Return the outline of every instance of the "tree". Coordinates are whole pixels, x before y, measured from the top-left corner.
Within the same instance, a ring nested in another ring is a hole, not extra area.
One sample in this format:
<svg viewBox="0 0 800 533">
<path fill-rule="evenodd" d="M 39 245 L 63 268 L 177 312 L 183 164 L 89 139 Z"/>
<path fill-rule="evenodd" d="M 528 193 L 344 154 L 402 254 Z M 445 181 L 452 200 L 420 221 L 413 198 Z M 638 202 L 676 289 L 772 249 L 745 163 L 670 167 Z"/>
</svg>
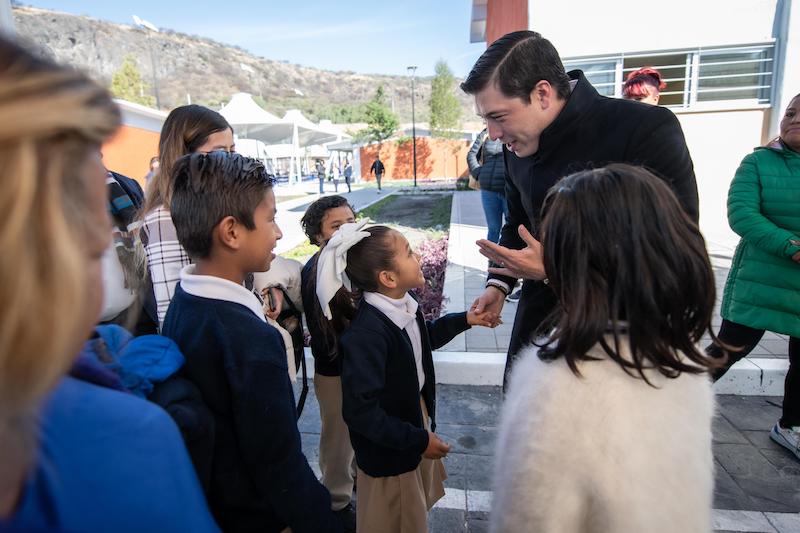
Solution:
<svg viewBox="0 0 800 533">
<path fill-rule="evenodd" d="M 381 143 L 389 138 L 395 133 L 399 126 L 399 121 L 397 117 L 391 110 L 386 103 L 385 92 L 383 86 L 378 86 L 374 97 L 366 105 L 364 113 L 367 124 L 367 128 L 361 131 L 357 137 L 376 142 Z"/>
<path fill-rule="evenodd" d="M 435 75 L 432 81 L 430 104 L 430 126 L 432 134 L 442 137 L 452 137 L 458 134 L 454 131 L 460 127 L 461 109 L 459 102 L 454 92 L 455 77 L 444 60 L 439 60 L 435 67 Z"/>
<path fill-rule="evenodd" d="M 144 82 L 140 72 L 135 58 L 131 53 L 124 57 L 123 62 L 119 69 L 113 75 L 110 89 L 114 96 L 118 98 L 151 107 L 155 106 L 155 99 L 150 93 L 150 85 Z"/>
</svg>

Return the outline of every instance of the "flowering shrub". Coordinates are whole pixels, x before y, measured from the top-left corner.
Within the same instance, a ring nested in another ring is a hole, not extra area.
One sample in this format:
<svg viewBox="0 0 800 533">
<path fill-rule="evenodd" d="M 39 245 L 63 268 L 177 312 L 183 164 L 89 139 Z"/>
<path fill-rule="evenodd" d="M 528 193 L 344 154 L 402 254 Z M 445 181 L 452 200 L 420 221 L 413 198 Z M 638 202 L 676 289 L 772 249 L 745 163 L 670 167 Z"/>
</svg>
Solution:
<svg viewBox="0 0 800 533">
<path fill-rule="evenodd" d="M 423 314 L 426 320 L 431 320 L 439 317 L 443 308 L 443 293 L 445 274 L 447 263 L 448 236 L 433 240 L 427 240 L 421 243 L 417 250 L 420 256 L 421 269 L 426 283 L 420 288 L 415 290 Z"/>
</svg>

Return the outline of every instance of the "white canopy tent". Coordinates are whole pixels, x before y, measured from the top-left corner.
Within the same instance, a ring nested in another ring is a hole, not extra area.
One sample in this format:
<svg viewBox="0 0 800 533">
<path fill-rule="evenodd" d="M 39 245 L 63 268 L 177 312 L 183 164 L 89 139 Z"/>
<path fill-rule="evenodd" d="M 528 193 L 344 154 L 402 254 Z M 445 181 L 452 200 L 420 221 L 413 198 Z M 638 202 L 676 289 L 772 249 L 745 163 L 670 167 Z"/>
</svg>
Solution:
<svg viewBox="0 0 800 533">
<path fill-rule="evenodd" d="M 254 138 L 270 144 L 259 137 L 258 132 L 266 126 L 274 124 L 281 124 L 281 119 L 265 110 L 255 102 L 250 94 L 246 93 L 235 93 L 227 104 L 220 109 L 220 113 L 231 125 L 236 133 L 245 138 Z"/>
<path fill-rule="evenodd" d="M 343 139 L 341 134 L 330 127 L 329 123 L 322 126 L 315 124 L 304 116 L 300 110 L 294 109 L 287 111 L 283 118 L 279 118 L 263 109 L 255 102 L 249 93 L 237 93 L 220 111 L 240 137 L 260 141 L 267 145 L 291 145 L 290 182 L 299 181 L 301 171 L 300 166 L 300 159 L 303 155 L 301 149 L 308 146 L 325 144 Z"/>
</svg>

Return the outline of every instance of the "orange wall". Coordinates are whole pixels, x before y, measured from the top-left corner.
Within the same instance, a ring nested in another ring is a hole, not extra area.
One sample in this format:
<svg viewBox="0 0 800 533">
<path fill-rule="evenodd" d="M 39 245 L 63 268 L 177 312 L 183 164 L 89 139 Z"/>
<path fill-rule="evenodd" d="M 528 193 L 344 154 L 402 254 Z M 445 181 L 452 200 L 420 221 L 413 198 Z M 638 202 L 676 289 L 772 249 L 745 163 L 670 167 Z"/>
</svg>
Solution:
<svg viewBox="0 0 800 533">
<path fill-rule="evenodd" d="M 515 31 L 529 29 L 528 6 L 528 0 L 488 0 L 487 11 L 486 42 L 487 47 L 496 40 L 506 34 Z"/>
<path fill-rule="evenodd" d="M 446 177 L 459 177 L 466 176 L 468 172 L 466 157 L 472 142 L 461 140 L 455 140 L 424 137 L 417 139 L 417 178 Z M 412 140 L 400 144 L 396 141 L 385 141 L 380 148 L 381 159 L 386 169 L 384 179 L 413 179 L 413 151 Z M 375 144 L 360 148 L 360 153 L 362 180 L 374 180 L 374 175 L 370 176 L 370 168 L 379 150 L 379 145 Z"/>
<path fill-rule="evenodd" d="M 158 155 L 159 132 L 154 132 L 130 126 L 123 125 L 113 137 L 103 147 L 103 161 L 106 168 L 137 180 L 144 187 L 144 176 L 149 172 L 149 162 L 152 157 Z"/>
</svg>

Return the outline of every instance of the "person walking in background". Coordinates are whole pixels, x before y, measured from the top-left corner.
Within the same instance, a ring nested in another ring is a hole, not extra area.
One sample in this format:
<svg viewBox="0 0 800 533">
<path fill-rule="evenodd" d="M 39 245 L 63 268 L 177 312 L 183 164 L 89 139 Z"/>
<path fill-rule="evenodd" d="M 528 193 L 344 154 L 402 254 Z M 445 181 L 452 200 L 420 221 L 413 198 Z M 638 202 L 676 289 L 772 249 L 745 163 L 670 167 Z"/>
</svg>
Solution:
<svg viewBox="0 0 800 533">
<path fill-rule="evenodd" d="M 347 185 L 348 193 L 352 192 L 351 189 L 351 183 L 350 183 L 352 175 L 353 170 L 352 165 L 348 158 L 345 161 L 344 169 L 343 173 L 346 185 Z"/>
<path fill-rule="evenodd" d="M 565 72 L 558 53 L 551 43 L 536 32 L 520 31 L 505 35 L 491 44 L 478 60 L 461 87 L 465 92 L 474 96 L 478 113 L 486 120 L 489 137 L 503 142 L 506 167 L 506 197 L 509 215 L 497 245 L 488 240 L 477 241 L 482 254 L 501 266 L 491 269 L 486 289 L 473 305 L 479 311 L 488 310 L 499 317 L 505 299 L 520 278 L 524 280 L 508 351 L 505 384 L 519 349 L 534 339 L 542 323 L 556 305 L 555 294 L 546 283 L 541 261 L 541 247 L 534 236 L 539 230 L 541 206 L 547 191 L 568 173 L 605 163 L 622 162 L 646 166 L 672 187 L 688 216 L 696 222 L 699 218 L 697 189 L 692 162 L 679 121 L 669 109 L 600 96 L 581 71 Z"/>
<path fill-rule="evenodd" d="M 315 164 L 315 168 L 317 175 L 319 183 L 319 193 L 320 195 L 324 194 L 324 183 L 326 175 L 324 162 L 318 159 Z"/>
<path fill-rule="evenodd" d="M 385 170 L 385 166 L 380 159 L 380 155 L 378 154 L 375 159 L 370 169 L 370 174 L 375 174 L 378 190 L 379 193 L 381 190 L 381 182 L 383 174 Z"/>
<path fill-rule="evenodd" d="M 629 74 L 623 86 L 622 95 L 624 99 L 634 100 L 653 105 L 658 105 L 660 97 L 660 91 L 663 91 L 667 85 L 662 79 L 661 73 L 657 70 L 651 67 L 646 67 L 633 71 Z"/>
<path fill-rule="evenodd" d="M 540 347 L 526 349 L 514 372 L 502 412 L 495 453 L 494 494 L 489 530 L 493 533 L 710 533 L 714 472 L 712 445 L 713 392 L 707 372 L 716 363 L 695 345 L 710 330 L 715 301 L 715 280 L 703 237 L 666 183 L 640 167 L 615 164 L 567 176 L 551 189 L 544 202 L 541 234 L 545 270 L 559 301 L 552 331 Z"/>
<path fill-rule="evenodd" d="M 338 162 L 332 160 L 331 167 L 331 174 L 334 185 L 334 192 L 338 194 L 338 185 L 341 174 L 341 170 Z"/>
<path fill-rule="evenodd" d="M 780 124 L 779 138 L 745 156 L 731 183 L 728 198 L 728 219 L 731 227 L 741 238 L 736 250 L 725 288 L 721 310 L 722 322 L 718 337 L 721 343 L 738 348 L 730 353 L 724 367 L 715 372 L 714 378 L 719 379 L 735 363 L 749 354 L 761 339 L 766 330 L 789 336 L 789 367 L 785 381 L 782 416 L 769 433 L 774 441 L 788 449 L 800 460 L 800 167 L 800 93 L 790 103 Z M 717 342 L 707 347 L 707 352 L 714 357 L 722 357 L 722 350 Z"/>
</svg>

